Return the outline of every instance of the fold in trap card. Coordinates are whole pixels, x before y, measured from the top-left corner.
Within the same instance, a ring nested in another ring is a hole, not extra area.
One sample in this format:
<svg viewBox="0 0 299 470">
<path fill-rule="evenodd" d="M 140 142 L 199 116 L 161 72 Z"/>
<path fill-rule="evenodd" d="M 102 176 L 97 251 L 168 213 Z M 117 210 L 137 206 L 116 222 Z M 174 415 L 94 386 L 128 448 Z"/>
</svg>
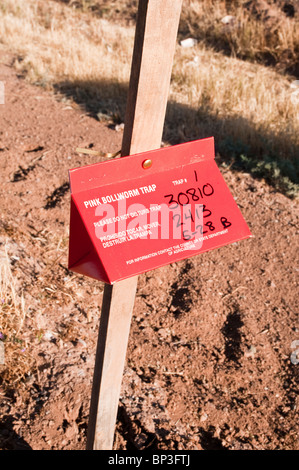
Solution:
<svg viewBox="0 0 299 470">
<path fill-rule="evenodd" d="M 71 204 L 69 249 L 69 270 L 112 284 L 123 279 L 241 240 L 251 236 L 250 231 L 214 160 L 214 138 L 209 138 L 102 162 L 70 170 Z"/>
</svg>

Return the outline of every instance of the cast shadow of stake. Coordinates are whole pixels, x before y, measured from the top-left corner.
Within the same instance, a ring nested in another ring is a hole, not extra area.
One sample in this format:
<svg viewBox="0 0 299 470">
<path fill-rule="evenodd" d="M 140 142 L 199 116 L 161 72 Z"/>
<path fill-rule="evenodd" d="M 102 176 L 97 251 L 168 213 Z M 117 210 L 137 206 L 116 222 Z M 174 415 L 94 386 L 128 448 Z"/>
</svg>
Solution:
<svg viewBox="0 0 299 470">
<path fill-rule="evenodd" d="M 224 353 L 228 363 L 234 363 L 236 367 L 240 367 L 239 361 L 241 358 L 242 353 L 241 349 L 242 339 L 242 328 L 244 325 L 241 312 L 240 312 L 237 304 L 231 308 L 228 314 L 225 322 L 221 330 L 225 341 L 225 349 Z"/>
<path fill-rule="evenodd" d="M 10 416 L 0 422 L 0 450 L 33 450 L 29 444 L 19 435 L 13 430 L 14 418 Z"/>
<path fill-rule="evenodd" d="M 293 186 L 299 183 L 299 163 L 297 157 L 299 153 L 299 147 L 292 136 L 285 133 L 275 133 L 268 130 L 257 129 L 255 124 L 242 116 L 226 117 L 221 117 L 210 111 L 208 103 L 196 109 L 173 101 L 168 101 L 163 137 L 165 144 L 173 145 L 212 136 L 215 138 L 215 149 L 219 159 L 219 164 L 225 164 L 230 165 L 232 169 L 244 170 L 256 178 L 263 178 L 277 190 L 292 196 Z M 89 115 L 96 119 L 105 121 L 108 126 L 113 128 L 124 120 L 128 88 L 128 84 L 104 80 L 94 81 L 78 81 L 72 82 L 65 81 L 55 84 L 55 91 L 59 94 L 65 96 L 74 101 Z"/>
</svg>

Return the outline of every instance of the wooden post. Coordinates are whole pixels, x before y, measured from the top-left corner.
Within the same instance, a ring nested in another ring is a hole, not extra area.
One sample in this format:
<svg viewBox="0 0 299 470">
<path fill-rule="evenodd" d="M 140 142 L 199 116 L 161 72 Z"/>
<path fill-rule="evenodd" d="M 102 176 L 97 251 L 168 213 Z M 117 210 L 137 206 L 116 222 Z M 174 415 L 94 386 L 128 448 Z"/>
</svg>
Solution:
<svg viewBox="0 0 299 470">
<path fill-rule="evenodd" d="M 161 144 L 166 109 L 174 54 L 181 8 L 183 0 L 139 0 L 135 40 L 128 97 L 124 132 L 121 155 L 124 156 L 158 148 Z M 138 278 L 134 277 L 117 283 L 113 286 L 105 285 L 99 332 L 91 399 L 87 441 L 87 450 L 111 450 L 113 446 L 114 432 L 128 340 Z"/>
</svg>

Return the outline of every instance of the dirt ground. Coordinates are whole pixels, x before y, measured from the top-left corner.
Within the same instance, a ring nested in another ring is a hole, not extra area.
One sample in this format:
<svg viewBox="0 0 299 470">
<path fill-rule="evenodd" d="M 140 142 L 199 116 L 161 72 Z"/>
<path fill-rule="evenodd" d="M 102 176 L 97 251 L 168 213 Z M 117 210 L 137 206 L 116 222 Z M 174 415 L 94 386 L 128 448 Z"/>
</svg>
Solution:
<svg viewBox="0 0 299 470">
<path fill-rule="evenodd" d="M 140 275 L 128 347 L 116 428 L 114 448 L 118 450 L 222 450 L 298 449 L 298 367 L 294 342 L 299 340 L 297 283 L 298 277 L 298 244 L 298 203 L 276 192 L 263 181 L 254 180 L 251 175 L 222 168 L 223 175 L 237 202 L 253 234 L 252 238 Z M 0 366 L 3 378 L 0 388 L 0 450 L 85 450 L 91 387 L 103 289 L 102 283 L 68 272 L 67 265 L 70 199 L 68 181 L 68 169 L 98 161 L 99 157 L 85 156 L 76 152 L 77 147 L 95 148 L 104 152 L 114 152 L 120 149 L 122 132 L 97 121 L 68 101 L 27 83 L 11 68 L 11 58 L 1 51 L 0 79 L 5 82 L 5 105 L 0 105 L 1 220 L 0 225 L 0 248 L 7 248 L 18 294 L 24 296 L 26 316 L 20 336 L 22 344 L 15 360 L 24 366 L 24 379 L 18 384 L 13 379 L 8 383 L 6 366 Z"/>
</svg>

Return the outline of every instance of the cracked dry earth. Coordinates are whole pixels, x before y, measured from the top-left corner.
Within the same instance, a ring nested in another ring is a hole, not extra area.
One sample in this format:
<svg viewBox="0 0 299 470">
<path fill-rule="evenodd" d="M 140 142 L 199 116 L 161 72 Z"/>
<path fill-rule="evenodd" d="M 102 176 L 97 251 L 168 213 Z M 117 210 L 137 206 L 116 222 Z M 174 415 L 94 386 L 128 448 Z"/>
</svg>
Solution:
<svg viewBox="0 0 299 470">
<path fill-rule="evenodd" d="M 213 450 L 298 449 L 298 367 L 293 348 L 299 338 L 297 287 L 298 272 L 297 203 L 276 192 L 263 181 L 254 180 L 250 174 L 220 169 L 254 236 L 249 239 L 140 275 L 133 315 L 116 427 L 114 450 L 148 449 Z M 115 152 L 120 148 L 122 133 L 99 122 L 67 100 L 30 85 L 16 74 L 5 56 L 0 67 L 0 78 L 5 81 L 5 105 L 0 106 L 0 130 L 1 200 L 0 245 L 2 252 L 6 247 L 17 294 L 23 296 L 26 315 L 19 336 L 21 345 L 9 367 L 1 365 L 2 382 L 0 390 L 0 449 L 85 450 L 91 387 L 103 289 L 103 284 L 67 271 L 69 207 L 68 169 L 95 162 L 97 158 L 76 153 L 77 146 L 93 148 L 106 152 Z M 15 381 L 14 371 L 20 367 L 24 369 L 22 381 Z"/>
</svg>

